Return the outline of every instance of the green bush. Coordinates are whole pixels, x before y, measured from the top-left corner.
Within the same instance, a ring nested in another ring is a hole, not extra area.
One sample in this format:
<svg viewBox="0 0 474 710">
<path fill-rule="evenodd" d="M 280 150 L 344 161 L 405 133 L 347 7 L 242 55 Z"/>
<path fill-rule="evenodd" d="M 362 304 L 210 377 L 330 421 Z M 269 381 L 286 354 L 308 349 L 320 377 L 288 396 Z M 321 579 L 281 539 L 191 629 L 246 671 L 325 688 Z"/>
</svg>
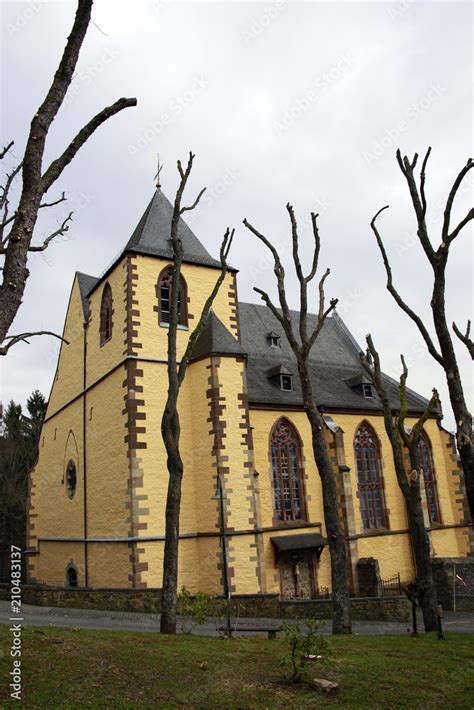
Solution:
<svg viewBox="0 0 474 710">
<path fill-rule="evenodd" d="M 292 669 L 292 674 L 287 678 L 292 682 L 299 682 L 305 674 L 307 664 L 313 660 L 310 656 L 322 656 L 318 661 L 322 662 L 326 661 L 330 652 L 330 645 L 327 639 L 319 634 L 318 631 L 324 622 L 317 620 L 308 620 L 303 629 L 298 625 L 283 624 L 284 633 L 284 637 L 283 641 L 289 646 L 290 652 L 290 658 L 284 656 L 280 657 L 279 661 L 281 666 L 286 666 L 290 662 Z"/>
<path fill-rule="evenodd" d="M 177 599 L 177 614 L 183 617 L 183 631 L 190 632 L 195 625 L 201 625 L 205 623 L 208 618 L 217 614 L 217 598 L 213 596 L 198 592 L 192 595 L 183 585 Z"/>
</svg>

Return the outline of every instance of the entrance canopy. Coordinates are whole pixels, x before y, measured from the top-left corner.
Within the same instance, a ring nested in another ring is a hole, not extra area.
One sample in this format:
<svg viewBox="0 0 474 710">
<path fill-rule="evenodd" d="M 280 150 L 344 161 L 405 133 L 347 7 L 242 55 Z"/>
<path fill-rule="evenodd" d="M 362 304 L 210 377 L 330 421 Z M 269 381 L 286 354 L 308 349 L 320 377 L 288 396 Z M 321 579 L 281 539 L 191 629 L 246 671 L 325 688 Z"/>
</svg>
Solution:
<svg viewBox="0 0 474 710">
<path fill-rule="evenodd" d="M 272 536 L 271 541 L 278 552 L 282 552 L 296 550 L 314 549 L 316 552 L 319 560 L 322 550 L 327 544 L 327 539 L 323 538 L 320 533 L 307 533 L 305 534 L 296 534 L 273 537 Z"/>
</svg>

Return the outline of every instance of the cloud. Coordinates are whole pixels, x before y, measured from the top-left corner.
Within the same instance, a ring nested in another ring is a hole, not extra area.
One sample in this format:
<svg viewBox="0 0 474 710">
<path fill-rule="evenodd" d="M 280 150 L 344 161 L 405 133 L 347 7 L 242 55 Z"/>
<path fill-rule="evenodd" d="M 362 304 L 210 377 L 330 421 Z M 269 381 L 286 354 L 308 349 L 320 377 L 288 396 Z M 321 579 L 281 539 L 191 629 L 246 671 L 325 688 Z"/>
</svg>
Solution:
<svg viewBox="0 0 474 710">
<path fill-rule="evenodd" d="M 388 368 L 397 369 L 400 350 L 408 353 L 411 387 L 427 395 L 434 385 L 440 389 L 448 424 L 453 426 L 442 370 L 417 346 L 418 334 L 385 292 L 385 276 L 368 222 L 382 204 L 392 205 L 382 222 L 398 288 L 429 323 L 430 272 L 414 236 L 414 223 L 406 187 L 393 155 L 398 146 L 409 154 L 434 146 L 427 179 L 429 210 L 434 241 L 439 239 L 439 212 L 454 177 L 472 151 L 472 105 L 471 4 L 421 3 L 404 0 L 390 3 L 185 3 L 161 1 L 144 3 L 106 2 L 94 4 L 94 25 L 89 30 L 67 104 L 53 125 L 45 162 L 55 158 L 85 121 L 105 105 L 124 95 L 137 96 L 139 105 L 106 123 L 67 169 L 56 191 L 66 190 L 71 204 L 79 205 L 69 234 L 73 240 L 52 244 L 47 263 L 38 257 L 31 261 L 31 275 L 14 331 L 39 327 L 61 331 L 74 270 L 98 275 L 126 243 L 153 192 L 157 151 L 165 165 L 160 182 L 170 198 L 177 185 L 176 160 L 192 149 L 197 155 L 189 195 L 207 184 L 206 200 L 190 221 L 198 237 L 215 256 L 226 225 L 238 227 L 231 260 L 239 270 L 239 296 L 256 301 L 252 288 L 256 283 L 275 294 L 274 276 L 265 254 L 241 225 L 244 216 L 279 243 L 289 266 L 291 261 L 286 201 L 293 202 L 303 235 L 302 259 L 310 259 L 311 245 L 308 216 L 314 208 L 321 213 L 322 265 L 332 267 L 327 294 L 340 296 L 344 320 L 360 342 L 370 329 Z M 3 3 L 3 140 L 16 139 L 16 154 L 19 158 L 31 118 L 48 88 L 72 21 L 73 3 Z M 48 394 L 54 372 L 57 344 L 38 337 L 30 346 L 20 345 L 2 366 L 2 398 L 23 401 L 36 386 Z M 470 236 L 466 234 L 455 243 L 448 275 L 448 309 L 460 325 L 470 316 L 472 278 L 469 262 Z M 471 386 L 470 361 L 459 347 L 467 394 Z M 459 198 L 456 215 L 467 211 L 470 194 L 468 189 Z M 57 213 L 42 216 L 41 231 L 56 223 Z"/>
</svg>

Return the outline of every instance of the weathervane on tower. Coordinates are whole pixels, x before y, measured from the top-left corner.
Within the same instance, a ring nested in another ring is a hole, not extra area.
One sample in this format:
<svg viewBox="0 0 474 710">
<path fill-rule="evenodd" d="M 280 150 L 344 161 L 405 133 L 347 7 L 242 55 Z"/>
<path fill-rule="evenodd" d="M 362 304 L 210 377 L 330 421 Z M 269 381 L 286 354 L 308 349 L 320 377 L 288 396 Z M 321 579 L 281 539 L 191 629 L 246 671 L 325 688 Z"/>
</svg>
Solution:
<svg viewBox="0 0 474 710">
<path fill-rule="evenodd" d="M 163 166 L 160 162 L 160 157 L 158 152 L 157 155 L 157 171 L 154 180 L 156 180 L 156 186 L 157 188 L 161 188 L 160 179 L 160 175 L 162 168 L 163 170 Z"/>
</svg>

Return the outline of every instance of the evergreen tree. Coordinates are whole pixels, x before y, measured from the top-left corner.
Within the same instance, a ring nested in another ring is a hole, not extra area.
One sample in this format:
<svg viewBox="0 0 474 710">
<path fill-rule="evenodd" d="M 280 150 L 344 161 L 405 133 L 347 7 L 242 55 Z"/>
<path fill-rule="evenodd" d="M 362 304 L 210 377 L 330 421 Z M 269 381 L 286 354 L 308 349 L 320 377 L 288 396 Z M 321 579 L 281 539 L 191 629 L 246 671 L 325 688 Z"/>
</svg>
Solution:
<svg viewBox="0 0 474 710">
<path fill-rule="evenodd" d="M 22 406 L 11 400 L 6 408 L 3 416 L 4 432 L 0 439 L 0 558 L 0 568 L 4 567 L 0 574 L 5 575 L 8 567 L 9 549 L 12 544 L 24 548 L 26 544 L 26 516 L 29 473 L 37 459 L 40 434 L 47 404 L 44 396 L 36 389 L 27 400 L 26 408 L 29 416 L 23 414 Z"/>
</svg>

